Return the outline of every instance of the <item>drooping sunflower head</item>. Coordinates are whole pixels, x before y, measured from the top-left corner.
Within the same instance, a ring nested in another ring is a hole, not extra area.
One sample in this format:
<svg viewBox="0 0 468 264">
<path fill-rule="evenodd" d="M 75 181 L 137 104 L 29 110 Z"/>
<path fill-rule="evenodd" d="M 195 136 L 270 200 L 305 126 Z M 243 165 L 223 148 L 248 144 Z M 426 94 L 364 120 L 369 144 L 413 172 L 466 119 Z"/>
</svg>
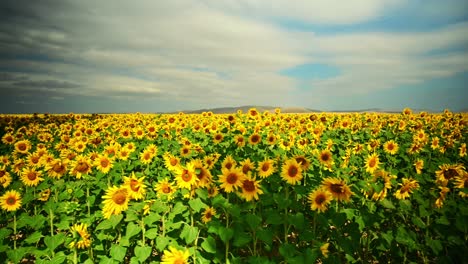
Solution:
<svg viewBox="0 0 468 264">
<path fill-rule="evenodd" d="M 80 223 L 82 224 L 77 224 L 73 225 L 70 229 L 74 237 L 72 242 L 70 242 L 69 247 L 74 247 L 78 249 L 83 249 L 87 248 L 91 246 L 91 241 L 89 232 L 87 230 L 88 226 L 86 224 Z"/>
<path fill-rule="evenodd" d="M 297 163 L 301 165 L 302 170 L 304 171 L 308 170 L 308 169 L 310 166 L 310 161 L 303 155 L 298 155 L 293 158 L 297 161 Z"/>
<path fill-rule="evenodd" d="M 193 166 L 195 174 L 198 179 L 198 186 L 202 187 L 206 187 L 207 185 L 211 184 L 212 180 L 212 176 L 210 171 L 208 170 L 200 159 L 195 159 L 191 161 L 191 162 Z"/>
<path fill-rule="evenodd" d="M 443 164 L 439 166 L 439 170 L 436 171 L 436 180 L 438 184 L 445 186 L 447 185 L 449 181 L 454 180 L 454 178 L 464 174 L 465 173 L 463 165 L 459 164 Z"/>
</svg>

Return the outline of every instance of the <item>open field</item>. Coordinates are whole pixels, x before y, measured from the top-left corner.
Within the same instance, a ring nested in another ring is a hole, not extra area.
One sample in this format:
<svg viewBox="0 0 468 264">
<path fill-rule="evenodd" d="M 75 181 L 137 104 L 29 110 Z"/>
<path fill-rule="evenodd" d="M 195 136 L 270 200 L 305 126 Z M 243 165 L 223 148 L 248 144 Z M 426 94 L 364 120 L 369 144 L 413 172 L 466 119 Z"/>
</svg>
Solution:
<svg viewBox="0 0 468 264">
<path fill-rule="evenodd" d="M 467 263 L 465 251 L 468 243 L 468 180 L 466 151 L 468 115 L 446 111 L 440 114 L 416 113 L 407 108 L 401 113 L 313 113 L 293 114 L 263 111 L 252 108 L 232 114 L 216 114 L 208 111 L 198 114 L 132 114 L 0 115 L 0 258 L 13 262 L 60 263 L 361 263 Z"/>
</svg>

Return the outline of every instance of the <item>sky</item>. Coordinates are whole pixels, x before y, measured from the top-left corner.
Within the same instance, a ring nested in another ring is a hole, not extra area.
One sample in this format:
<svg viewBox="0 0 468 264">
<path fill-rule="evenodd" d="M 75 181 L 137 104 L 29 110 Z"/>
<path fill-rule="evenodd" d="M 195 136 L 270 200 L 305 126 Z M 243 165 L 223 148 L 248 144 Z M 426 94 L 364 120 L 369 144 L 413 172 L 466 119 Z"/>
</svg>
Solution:
<svg viewBox="0 0 468 264">
<path fill-rule="evenodd" d="M 406 107 L 427 111 L 468 111 L 468 0 L 356 0 L 350 1 L 328 0 L 143 0 L 139 1 L 107 0 L 96 1 L 92 0 L 1 0 L 0 5 L 0 113 L 136 113 L 166 112 L 249 105 L 283 107 L 302 107 L 324 111 L 355 110 L 374 108 L 397 111 Z"/>
</svg>

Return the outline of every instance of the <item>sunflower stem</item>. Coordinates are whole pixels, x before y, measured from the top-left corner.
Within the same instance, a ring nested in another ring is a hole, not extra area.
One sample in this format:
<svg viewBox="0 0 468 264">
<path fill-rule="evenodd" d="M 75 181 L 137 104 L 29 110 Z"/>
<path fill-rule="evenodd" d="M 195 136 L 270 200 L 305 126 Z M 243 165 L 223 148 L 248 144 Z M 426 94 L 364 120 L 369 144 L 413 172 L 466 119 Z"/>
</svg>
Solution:
<svg viewBox="0 0 468 264">
<path fill-rule="evenodd" d="M 142 236 L 142 246 L 145 246 L 145 230 L 146 232 L 145 228 L 144 219 L 144 214 L 142 214 L 141 222 Z"/>
<path fill-rule="evenodd" d="M 16 227 L 17 227 L 16 218 L 16 212 L 13 216 L 13 226 L 14 240 L 13 238 L 14 246 L 14 250 L 16 250 L 16 241 L 17 237 L 16 236 L 17 232 Z"/>
<path fill-rule="evenodd" d="M 73 249 L 73 263 L 75 264 L 79 263 L 78 262 L 77 250 L 75 246 Z"/>
<path fill-rule="evenodd" d="M 91 211 L 90 206 L 89 195 L 90 197 L 89 192 L 89 187 L 87 187 L 86 190 L 86 199 L 88 200 L 86 200 L 88 215 L 89 219 L 91 216 Z"/>
<path fill-rule="evenodd" d="M 285 210 L 284 215 L 285 213 L 284 220 L 284 240 L 286 244 L 288 240 L 288 231 L 289 227 L 288 220 L 288 206 L 285 206 Z M 285 196 L 285 200 L 288 201 L 289 197 L 289 187 L 287 184 L 285 188 L 286 191 Z"/>
<path fill-rule="evenodd" d="M 225 248 L 225 263 L 230 263 L 228 259 L 229 249 L 230 245 L 229 241 L 230 240 L 226 241 Z M 226 228 L 229 228 L 229 215 L 227 211 L 227 210 L 225 211 L 226 215 Z M 229 196 L 228 194 L 227 199 L 228 205 L 229 203 Z"/>
<path fill-rule="evenodd" d="M 49 216 L 50 232 L 51 236 L 54 236 L 53 225 L 53 221 L 54 215 L 52 209 L 49 209 Z"/>
</svg>

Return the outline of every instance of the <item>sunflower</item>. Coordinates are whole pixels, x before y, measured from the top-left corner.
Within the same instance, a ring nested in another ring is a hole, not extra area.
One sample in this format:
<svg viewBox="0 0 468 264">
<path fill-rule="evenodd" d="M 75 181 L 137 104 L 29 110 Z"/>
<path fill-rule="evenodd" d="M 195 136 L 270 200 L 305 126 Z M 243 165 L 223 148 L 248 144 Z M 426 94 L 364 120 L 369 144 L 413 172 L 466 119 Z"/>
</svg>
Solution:
<svg viewBox="0 0 468 264">
<path fill-rule="evenodd" d="M 37 186 L 39 183 L 40 182 L 44 180 L 41 176 L 42 176 L 42 172 L 40 171 L 36 171 L 36 169 L 35 168 L 27 167 L 25 169 L 24 167 L 21 173 L 21 181 L 27 186 Z"/>
<path fill-rule="evenodd" d="M 207 186 L 208 197 L 212 198 L 216 196 L 219 192 L 218 188 L 215 184 L 211 184 Z"/>
<path fill-rule="evenodd" d="M 257 133 L 253 133 L 249 138 L 249 144 L 254 145 L 256 145 L 260 143 L 262 139 L 261 135 Z"/>
<path fill-rule="evenodd" d="M 165 167 L 170 171 L 174 172 L 176 169 L 180 164 L 180 158 L 173 155 L 168 152 L 167 152 L 163 155 L 164 163 Z"/>
<path fill-rule="evenodd" d="M 213 217 L 215 217 L 217 212 L 216 212 L 215 208 L 211 207 L 208 207 L 203 211 L 201 220 L 206 224 L 207 223 L 211 221 Z"/>
<path fill-rule="evenodd" d="M 27 165 L 29 166 L 36 167 L 40 167 L 42 164 L 41 160 L 42 162 L 41 156 L 36 153 L 29 153 L 27 157 Z"/>
<path fill-rule="evenodd" d="M 368 151 L 372 151 L 371 152 L 376 150 L 380 145 L 380 140 L 378 139 L 371 139 L 367 145 L 367 147 Z"/>
<path fill-rule="evenodd" d="M 242 192 L 239 195 L 247 201 L 258 200 L 259 198 L 259 194 L 263 194 L 263 190 L 260 187 L 260 183 L 253 178 L 249 175 L 247 175 L 242 182 L 241 188 Z"/>
<path fill-rule="evenodd" d="M 309 200 L 311 210 L 316 210 L 320 212 L 323 212 L 327 210 L 329 205 L 332 200 L 333 197 L 331 193 L 326 190 L 320 188 L 316 190 L 311 192 L 308 196 L 308 202 Z"/>
<path fill-rule="evenodd" d="M 227 155 L 223 161 L 221 165 L 222 169 L 226 169 L 229 170 L 233 168 L 237 165 L 237 162 L 233 159 L 231 155 Z"/>
<path fill-rule="evenodd" d="M 148 149 L 144 149 L 140 154 L 140 159 L 141 163 L 147 165 L 151 163 L 154 156 L 152 152 Z"/>
<path fill-rule="evenodd" d="M 422 172 L 422 170 L 424 166 L 424 160 L 420 159 L 417 159 L 413 165 L 414 165 L 415 169 L 417 174 L 421 174 Z"/>
<path fill-rule="evenodd" d="M 161 264 L 188 264 L 188 260 L 190 256 L 190 254 L 188 250 L 184 250 L 184 251 L 176 249 L 175 247 L 169 246 L 169 250 L 164 250 L 164 253 L 161 259 Z"/>
<path fill-rule="evenodd" d="M 170 182 L 168 178 L 164 178 L 163 180 L 158 181 L 158 184 L 157 182 L 154 189 L 157 193 L 158 198 L 163 197 L 167 198 L 167 200 L 171 200 L 172 199 L 172 195 L 175 193 L 176 189 L 172 182 Z"/>
<path fill-rule="evenodd" d="M 394 155 L 398 152 L 399 146 L 394 140 L 390 140 L 390 141 L 385 142 L 383 146 L 385 152 L 389 154 Z"/>
<path fill-rule="evenodd" d="M 136 149 L 135 144 L 132 142 L 128 142 L 130 143 L 127 143 L 122 147 L 126 149 L 131 153 L 133 153 Z"/>
<path fill-rule="evenodd" d="M 242 148 L 243 147 L 244 147 L 246 143 L 245 139 L 243 135 L 235 135 L 234 137 L 234 141 L 237 146 Z"/>
<path fill-rule="evenodd" d="M 92 164 L 91 160 L 87 157 L 82 155 L 80 155 L 75 158 L 75 160 L 71 162 L 71 174 L 75 176 L 77 179 L 81 179 L 82 175 L 87 175 L 91 172 L 92 168 Z"/>
<path fill-rule="evenodd" d="M 456 176 L 454 180 L 455 184 L 455 188 L 460 189 L 459 195 L 464 198 L 467 197 L 468 197 L 468 193 L 466 193 L 466 191 L 468 187 L 468 173 L 464 172 L 463 175 Z"/>
<path fill-rule="evenodd" d="M 84 249 L 90 247 L 91 243 L 90 235 L 87 230 L 88 226 L 87 225 L 82 223 L 83 224 L 76 224 L 71 227 L 70 230 L 72 233 L 74 238 L 72 242 L 69 245 L 70 248 Z"/>
<path fill-rule="evenodd" d="M 259 113 L 256 108 L 250 108 L 248 111 L 248 116 L 251 118 L 257 119 L 259 117 Z"/>
<path fill-rule="evenodd" d="M 303 177 L 302 172 L 302 168 L 300 164 L 295 160 L 297 159 L 291 158 L 293 159 L 286 160 L 282 167 L 281 176 L 283 180 L 292 185 L 294 185 L 301 181 Z"/>
<path fill-rule="evenodd" d="M 28 140 L 21 140 L 19 141 L 18 141 L 14 144 L 15 152 L 23 154 L 28 154 L 31 148 L 31 142 Z"/>
<path fill-rule="evenodd" d="M 459 156 L 461 157 L 465 157 L 466 155 L 466 143 L 463 143 L 459 148 Z"/>
<path fill-rule="evenodd" d="M 435 150 L 439 148 L 440 148 L 439 143 L 440 143 L 440 139 L 438 137 L 434 137 L 433 139 L 432 137 L 431 145 L 431 149 Z"/>
<path fill-rule="evenodd" d="M 243 173 L 246 175 L 250 172 L 255 169 L 255 164 L 249 159 L 251 158 L 248 158 L 240 162 L 240 167 Z"/>
<path fill-rule="evenodd" d="M 327 243 L 325 243 L 321 246 L 320 247 L 321 254 L 326 258 L 328 258 L 329 251 L 328 249 L 329 245 L 328 241 Z"/>
<path fill-rule="evenodd" d="M 318 158 L 321 164 L 323 164 L 329 168 L 330 168 L 333 163 L 333 157 L 331 151 L 327 149 L 320 151 Z"/>
<path fill-rule="evenodd" d="M 131 153 L 129 150 L 123 147 L 124 148 L 121 148 L 118 152 L 116 156 L 117 156 L 117 158 L 123 161 L 127 161 Z"/>
<path fill-rule="evenodd" d="M 224 137 L 224 135 L 223 134 L 218 132 L 219 133 L 214 134 L 213 137 L 213 142 L 215 145 L 221 143 L 223 141 Z"/>
<path fill-rule="evenodd" d="M 461 164 L 441 164 L 443 165 L 439 165 L 439 170 L 435 171 L 436 177 L 436 181 L 439 185 L 446 186 L 450 180 L 452 180 L 456 177 L 464 174 L 465 173 L 464 168 Z"/>
<path fill-rule="evenodd" d="M 14 144 L 15 140 L 15 139 L 11 133 L 7 133 L 2 136 L 2 143 L 4 143 L 6 145 L 10 145 Z"/>
<path fill-rule="evenodd" d="M 0 197 L 0 205 L 3 210 L 10 211 L 14 211 L 18 210 L 21 206 L 22 201 L 20 193 L 15 190 L 10 190 Z"/>
<path fill-rule="evenodd" d="M 219 177 L 220 187 L 224 189 L 225 192 L 229 193 L 234 191 L 241 187 L 242 187 L 242 182 L 245 178 L 245 175 L 243 174 L 239 168 L 234 167 L 230 169 L 223 168 L 225 169 L 222 169 L 222 175 L 219 175 Z"/>
<path fill-rule="evenodd" d="M 350 189 L 350 188 L 346 183 L 345 181 L 340 179 L 334 178 L 324 178 L 322 182 L 322 186 L 323 188 L 331 193 L 334 199 L 341 201 L 349 202 L 350 198 L 353 193 Z"/>
<path fill-rule="evenodd" d="M 128 207 L 129 197 L 128 192 L 128 188 L 122 187 L 112 186 L 106 190 L 106 194 L 103 197 L 104 201 L 103 202 L 104 206 L 103 207 L 103 214 L 104 218 L 108 219 L 113 215 L 119 215 L 123 211 L 125 211 Z"/>
<path fill-rule="evenodd" d="M 365 163 L 366 171 L 367 172 L 372 173 L 378 168 L 380 163 L 378 155 L 375 153 L 373 154 L 368 156 Z"/>
<path fill-rule="evenodd" d="M 182 188 L 191 189 L 192 187 L 193 186 L 197 184 L 198 180 L 193 163 L 188 162 L 185 166 L 180 165 L 176 168 L 175 173 L 177 174 L 176 177 L 177 186 L 178 188 Z"/>
<path fill-rule="evenodd" d="M 398 185 L 402 186 L 397 190 L 394 195 L 397 199 L 405 199 L 409 197 L 412 191 L 420 187 L 417 181 L 413 179 L 403 178 L 402 181 L 403 182 Z"/>
<path fill-rule="evenodd" d="M 270 132 L 267 136 L 266 141 L 268 145 L 272 145 L 276 144 L 277 140 L 277 136 L 275 134 L 271 133 Z"/>
<path fill-rule="evenodd" d="M 39 193 L 39 198 L 37 198 L 38 200 L 46 202 L 44 201 L 47 201 L 49 199 L 51 192 L 50 188 L 46 188 L 48 189 L 45 189 Z"/>
<path fill-rule="evenodd" d="M 184 145 L 180 150 L 180 156 L 186 158 L 188 158 L 191 154 L 192 151 L 191 150 L 190 146 Z"/>
<path fill-rule="evenodd" d="M 436 199 L 435 204 L 436 208 L 441 208 L 443 205 L 446 198 L 446 195 L 450 190 L 451 189 L 444 186 L 439 186 L 440 191 L 439 193 L 439 197 Z"/>
<path fill-rule="evenodd" d="M 388 190 L 392 188 L 392 183 L 391 181 L 397 177 L 383 170 L 378 170 L 373 173 L 373 177 L 370 185 L 371 185 L 370 189 L 366 193 L 366 197 L 372 195 L 371 197 L 373 200 L 380 201 L 384 199 L 387 195 Z M 376 186 L 379 189 L 375 189 Z"/>
<path fill-rule="evenodd" d="M 265 160 L 258 163 L 258 167 L 257 168 L 258 174 L 261 178 L 265 178 L 268 177 L 273 174 L 276 170 L 275 166 L 274 165 L 274 160 L 270 159 L 265 159 Z"/>
<path fill-rule="evenodd" d="M 127 187 L 128 189 L 128 193 L 129 199 L 140 200 L 144 198 L 146 191 L 146 186 L 143 182 L 144 178 L 146 177 L 137 178 L 134 173 L 133 171 L 131 177 L 123 176 L 124 181 L 123 186 Z"/>
<path fill-rule="evenodd" d="M 302 170 L 304 171 L 308 170 L 311 164 L 309 160 L 303 155 L 297 155 L 293 158 L 297 161 L 297 163 L 301 165 Z"/>
<path fill-rule="evenodd" d="M 98 170 L 105 174 L 107 174 L 113 166 L 113 160 L 109 157 L 106 155 L 99 154 L 95 161 L 95 165 Z"/>
<path fill-rule="evenodd" d="M 48 176 L 55 179 L 59 179 L 67 172 L 68 168 L 68 162 L 64 160 L 60 159 L 53 159 L 52 161 L 48 163 L 45 167 L 45 171 L 47 171 Z"/>
<path fill-rule="evenodd" d="M 221 155 L 217 153 L 213 153 L 213 154 L 206 156 L 205 156 L 203 160 L 205 165 L 207 169 L 212 169 L 218 160 Z"/>
<path fill-rule="evenodd" d="M 12 181 L 12 176 L 11 178 L 10 172 L 7 171 L 5 165 L 4 165 L 0 167 L 0 184 L 5 188 L 9 186 Z"/>
<path fill-rule="evenodd" d="M 212 176 L 210 171 L 204 166 L 203 162 L 199 159 L 194 159 L 196 160 L 192 160 L 191 162 L 193 165 L 195 173 L 198 179 L 198 186 L 205 187 L 209 185 L 212 181 Z"/>
</svg>

